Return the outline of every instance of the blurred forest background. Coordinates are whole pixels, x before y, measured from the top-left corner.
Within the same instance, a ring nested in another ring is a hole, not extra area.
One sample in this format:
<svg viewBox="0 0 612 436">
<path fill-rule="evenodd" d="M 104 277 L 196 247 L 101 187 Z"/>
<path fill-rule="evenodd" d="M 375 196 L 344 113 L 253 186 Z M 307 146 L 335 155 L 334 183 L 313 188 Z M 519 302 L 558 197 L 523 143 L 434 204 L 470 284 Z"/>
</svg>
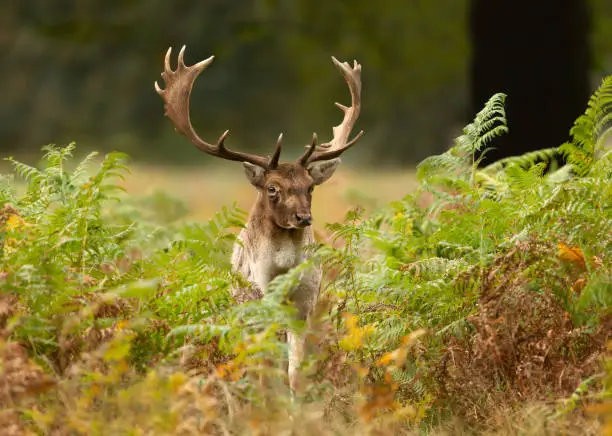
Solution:
<svg viewBox="0 0 612 436">
<path fill-rule="evenodd" d="M 187 45 L 186 62 L 190 64 L 215 54 L 215 63 L 197 80 L 192 99 L 192 121 L 203 138 L 216 139 L 224 129 L 230 129 L 229 147 L 268 153 L 280 131 L 285 132 L 286 157 L 298 154 L 315 130 L 323 141 L 342 117 L 332 102 L 349 102 L 345 83 L 330 61 L 331 54 L 342 60 L 358 59 L 363 66 L 363 111 L 358 127 L 367 134 L 346 160 L 364 164 L 410 164 L 447 148 L 451 140 L 494 91 L 509 92 L 509 128 L 520 132 L 519 116 L 513 125 L 512 98 L 522 96 L 513 86 L 520 86 L 525 91 L 524 108 L 537 109 L 543 118 L 567 106 L 570 114 L 551 127 L 556 133 L 528 146 L 537 148 L 560 145 L 540 142 L 564 140 L 573 120 L 583 111 L 589 95 L 604 75 L 612 73 L 612 4 L 611 0 L 514 2 L 514 10 L 505 2 L 467 0 L 340 0 L 324 2 L 301 0 L 163 0 L 8 0 L 0 4 L 0 43 L 3 103 L 0 107 L 0 149 L 4 155 L 37 154 L 43 144 L 76 141 L 80 150 L 121 150 L 140 160 L 173 164 L 210 162 L 174 131 L 163 113 L 162 101 L 152 88 L 159 76 L 167 47 Z M 574 103 L 565 105 L 562 100 L 547 100 L 548 95 L 569 94 L 577 82 Z M 551 57 L 524 53 L 539 44 L 540 53 L 552 53 Z M 578 24 L 573 34 L 562 17 Z M 557 75 L 570 77 L 574 82 L 555 81 Z M 517 83 L 503 82 L 503 71 Z M 515 69 L 499 61 L 508 58 Z M 522 124 L 529 133 L 534 125 Z M 500 78 L 501 82 L 482 78 Z"/>
</svg>

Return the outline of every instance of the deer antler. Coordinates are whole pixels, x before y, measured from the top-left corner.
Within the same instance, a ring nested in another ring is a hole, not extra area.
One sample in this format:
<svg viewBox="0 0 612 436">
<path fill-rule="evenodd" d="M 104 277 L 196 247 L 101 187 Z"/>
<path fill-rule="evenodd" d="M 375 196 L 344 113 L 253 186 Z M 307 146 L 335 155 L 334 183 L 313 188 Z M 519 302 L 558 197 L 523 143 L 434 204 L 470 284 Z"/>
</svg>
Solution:
<svg viewBox="0 0 612 436">
<path fill-rule="evenodd" d="M 166 86 L 164 90 L 155 81 L 155 89 L 165 102 L 165 114 L 173 123 L 177 131 L 185 136 L 200 150 L 213 156 L 234 161 L 247 162 L 268 169 L 275 168 L 278 164 L 281 147 L 282 133 L 279 137 L 274 155 L 270 158 L 252 154 L 233 151 L 225 148 L 224 141 L 230 130 L 227 130 L 222 134 L 214 145 L 206 142 L 200 138 L 193 128 L 189 117 L 190 96 L 196 77 L 212 63 L 214 55 L 192 66 L 185 66 L 184 57 L 185 46 L 183 46 L 178 55 L 178 64 L 176 70 L 172 70 L 170 63 L 172 48 L 171 46 L 166 53 L 164 70 L 161 74 Z"/>
<path fill-rule="evenodd" d="M 310 145 L 306 151 L 298 161 L 304 165 L 317 161 L 328 160 L 338 157 L 352 146 L 360 139 L 364 132 L 360 131 L 351 141 L 348 141 L 351 132 L 359 116 L 361 108 L 361 65 L 355 60 L 352 67 L 346 62 L 342 63 L 332 56 L 332 60 L 334 64 L 343 75 L 348 85 L 351 95 L 351 106 L 348 107 L 336 102 L 335 105 L 344 112 L 344 117 L 341 123 L 337 126 L 333 127 L 333 139 L 328 143 L 322 144 L 318 147 L 324 151 L 315 151 L 315 144 Z"/>
</svg>

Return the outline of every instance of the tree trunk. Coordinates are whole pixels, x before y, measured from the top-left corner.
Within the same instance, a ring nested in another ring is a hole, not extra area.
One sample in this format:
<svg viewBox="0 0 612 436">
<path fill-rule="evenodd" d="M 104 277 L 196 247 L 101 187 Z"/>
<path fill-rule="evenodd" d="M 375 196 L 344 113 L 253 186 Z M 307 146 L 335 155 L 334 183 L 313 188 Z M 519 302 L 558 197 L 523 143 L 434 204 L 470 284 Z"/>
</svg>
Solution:
<svg viewBox="0 0 612 436">
<path fill-rule="evenodd" d="M 506 105 L 509 133 L 495 140 L 492 145 L 496 148 L 486 155 L 488 162 L 538 149 L 557 146 L 567 141 L 573 121 L 584 111 L 591 91 L 589 82 L 590 50 L 588 41 L 590 22 L 587 2 L 583 0 L 516 0 L 506 1 L 484 0 L 472 0 L 470 8 L 470 35 L 473 49 L 471 64 L 471 117 L 479 111 L 490 96 L 498 91 L 508 94 Z"/>
</svg>

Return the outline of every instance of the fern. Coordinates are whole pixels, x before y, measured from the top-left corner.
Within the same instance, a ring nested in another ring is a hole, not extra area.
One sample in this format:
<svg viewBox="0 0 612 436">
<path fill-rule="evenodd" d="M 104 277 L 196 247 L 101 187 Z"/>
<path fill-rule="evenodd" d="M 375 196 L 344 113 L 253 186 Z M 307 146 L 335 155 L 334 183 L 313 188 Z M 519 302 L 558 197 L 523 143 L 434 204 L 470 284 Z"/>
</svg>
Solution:
<svg viewBox="0 0 612 436">
<path fill-rule="evenodd" d="M 609 135 L 612 121 L 612 75 L 603 79 L 602 83 L 590 99 L 585 113 L 576 120 L 570 132 L 573 141 L 564 144 L 559 148 L 578 175 L 585 175 L 589 172 L 594 160 L 600 157 L 604 153 L 603 146 L 605 138 Z"/>
<path fill-rule="evenodd" d="M 528 169 L 539 163 L 545 163 L 547 168 L 554 170 L 553 165 L 560 150 L 556 147 L 531 151 L 518 156 L 512 156 L 504 158 L 490 164 L 482 169 L 483 172 L 490 174 L 496 174 L 508 167 L 513 166 L 517 166 L 526 169 Z"/>
<path fill-rule="evenodd" d="M 506 118 L 504 104 L 506 95 L 501 92 L 492 96 L 487 102 L 484 107 L 476 116 L 473 122 L 465 127 L 462 135 L 455 140 L 455 145 L 445 153 L 441 155 L 429 157 L 419 164 L 417 168 L 417 175 L 420 181 L 424 183 L 438 182 L 441 177 L 463 180 L 473 183 L 475 169 L 484 156 L 487 146 L 497 137 L 507 132 Z"/>
<path fill-rule="evenodd" d="M 98 155 L 96 151 L 90 153 L 82 160 L 78 164 L 73 172 L 72 177 L 71 176 L 73 182 L 80 186 L 86 182 L 85 178 L 93 161 Z"/>
</svg>

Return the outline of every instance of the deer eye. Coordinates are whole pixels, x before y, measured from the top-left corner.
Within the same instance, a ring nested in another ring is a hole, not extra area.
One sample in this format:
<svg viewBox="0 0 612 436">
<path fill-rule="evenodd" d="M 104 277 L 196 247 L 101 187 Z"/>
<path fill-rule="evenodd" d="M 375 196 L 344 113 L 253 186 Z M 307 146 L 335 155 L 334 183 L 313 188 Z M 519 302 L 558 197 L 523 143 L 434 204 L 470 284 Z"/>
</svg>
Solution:
<svg viewBox="0 0 612 436">
<path fill-rule="evenodd" d="M 272 185 L 268 185 L 267 190 L 269 195 L 276 195 L 278 192 L 278 188 L 276 185 L 270 184 Z"/>
</svg>

